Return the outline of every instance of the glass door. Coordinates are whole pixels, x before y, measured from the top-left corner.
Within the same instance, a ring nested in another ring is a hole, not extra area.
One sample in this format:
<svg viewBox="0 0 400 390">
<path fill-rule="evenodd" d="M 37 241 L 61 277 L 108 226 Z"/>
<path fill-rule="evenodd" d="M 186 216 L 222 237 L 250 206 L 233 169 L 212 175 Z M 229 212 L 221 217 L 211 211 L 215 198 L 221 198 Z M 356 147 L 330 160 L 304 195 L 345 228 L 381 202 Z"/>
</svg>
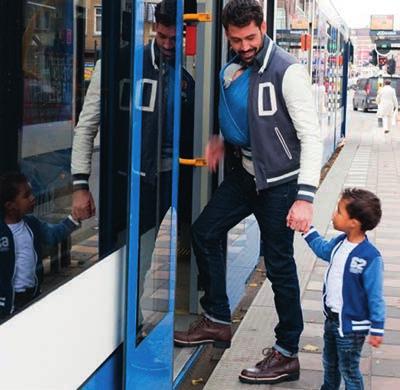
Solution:
<svg viewBox="0 0 400 390">
<path fill-rule="evenodd" d="M 157 389 L 170 389 L 172 385 L 173 349 L 173 318 L 176 262 L 178 171 L 180 119 L 182 43 L 182 2 L 164 1 L 160 3 L 137 1 L 135 5 L 134 37 L 135 43 L 132 55 L 134 59 L 131 100 L 131 159 L 128 261 L 127 313 L 125 345 L 125 388 Z"/>
</svg>

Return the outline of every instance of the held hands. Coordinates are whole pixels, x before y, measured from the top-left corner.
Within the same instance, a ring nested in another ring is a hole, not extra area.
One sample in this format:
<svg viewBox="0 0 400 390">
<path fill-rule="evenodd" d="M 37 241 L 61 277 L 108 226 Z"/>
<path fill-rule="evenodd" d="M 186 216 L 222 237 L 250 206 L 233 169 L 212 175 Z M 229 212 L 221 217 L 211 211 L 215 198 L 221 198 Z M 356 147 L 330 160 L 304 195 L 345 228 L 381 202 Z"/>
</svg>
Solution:
<svg viewBox="0 0 400 390">
<path fill-rule="evenodd" d="M 87 219 L 95 215 L 96 209 L 94 200 L 90 191 L 82 189 L 83 190 L 78 190 L 73 192 L 72 208 L 72 216 L 74 219 L 79 221 Z"/>
<path fill-rule="evenodd" d="M 313 204 L 309 202 L 302 200 L 296 200 L 291 207 L 287 216 L 287 227 L 289 227 L 293 230 L 304 233 L 308 232 L 310 228 L 312 220 L 313 214 Z"/>
<path fill-rule="evenodd" d="M 383 342 L 383 338 L 384 337 L 380 336 L 369 335 L 368 339 L 368 343 L 373 347 L 378 348 L 381 344 Z"/>
<path fill-rule="evenodd" d="M 224 144 L 222 140 L 219 136 L 214 135 L 210 139 L 206 148 L 205 155 L 208 165 L 208 167 L 211 172 L 215 172 L 218 166 L 218 164 L 221 158 L 223 158 L 224 152 Z"/>
</svg>

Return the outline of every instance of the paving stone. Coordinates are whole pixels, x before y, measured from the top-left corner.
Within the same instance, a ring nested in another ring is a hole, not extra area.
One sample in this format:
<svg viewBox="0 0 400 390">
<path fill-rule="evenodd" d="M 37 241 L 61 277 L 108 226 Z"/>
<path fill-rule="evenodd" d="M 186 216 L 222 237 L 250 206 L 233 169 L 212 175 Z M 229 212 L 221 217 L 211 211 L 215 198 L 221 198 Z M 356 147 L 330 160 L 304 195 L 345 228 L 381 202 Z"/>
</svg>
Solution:
<svg viewBox="0 0 400 390">
<path fill-rule="evenodd" d="M 323 282 L 311 281 L 310 281 L 307 286 L 307 289 L 310 290 L 318 291 L 322 291 L 323 286 Z"/>
<path fill-rule="evenodd" d="M 318 353 L 312 353 L 300 352 L 299 355 L 300 364 L 302 371 L 305 370 L 315 370 L 322 371 L 323 369 L 322 358 L 322 354 Z"/>
<path fill-rule="evenodd" d="M 317 300 L 311 300 L 303 299 L 301 302 L 301 303 L 303 310 L 307 310 L 320 311 L 322 312 L 322 301 L 321 299 Z"/>
<path fill-rule="evenodd" d="M 397 272 L 393 270 L 389 270 L 393 267 L 395 267 L 399 265 L 386 264 L 385 262 L 384 267 L 384 276 L 385 280 L 395 280 L 397 281 L 397 285 L 394 287 L 400 287 L 400 272 Z M 389 265 L 389 269 L 387 269 L 388 267 Z"/>
<path fill-rule="evenodd" d="M 304 307 L 303 310 L 303 318 L 305 322 L 316 323 L 323 324 L 325 321 L 325 317 L 322 311 L 323 310 L 314 311 L 316 310 L 304 310 Z"/>
<path fill-rule="evenodd" d="M 392 345 L 383 343 L 379 348 L 376 348 L 372 349 L 372 357 L 375 359 L 383 359 L 396 360 L 400 360 L 400 345 Z"/>
<path fill-rule="evenodd" d="M 386 316 L 389 317 L 396 318 L 400 318 L 400 308 L 393 307 L 389 306 L 386 306 Z"/>
<path fill-rule="evenodd" d="M 302 301 L 303 299 L 312 300 L 319 300 L 321 303 L 322 297 L 322 293 L 321 291 L 309 290 L 305 290 L 303 295 L 302 297 Z"/>
<path fill-rule="evenodd" d="M 400 273 L 400 264 L 387 264 L 385 260 L 384 268 L 385 270 L 385 275 L 386 273 L 387 272 L 389 272 L 394 273 L 392 272 Z"/>
<path fill-rule="evenodd" d="M 400 378 L 388 377 L 372 376 L 371 379 L 371 390 L 396 390 L 400 389 Z"/>
<path fill-rule="evenodd" d="M 385 326 L 385 331 L 384 338 L 384 342 L 388 344 L 399 345 L 400 345 L 400 332 L 398 331 L 392 330 L 388 330 L 386 327 L 386 323 Z"/>
<path fill-rule="evenodd" d="M 391 330 L 400 331 L 400 318 L 392 318 L 388 317 L 385 321 L 385 330 Z M 399 342 L 400 344 L 400 339 Z"/>
<path fill-rule="evenodd" d="M 304 338 L 305 337 L 314 337 L 318 336 L 322 337 L 323 335 L 323 324 L 313 323 L 306 322 L 304 325 L 304 329 L 302 334 Z"/>
<path fill-rule="evenodd" d="M 385 296 L 385 301 L 387 306 L 392 306 L 398 308 L 400 308 L 400 297 L 392 296 Z"/>
<path fill-rule="evenodd" d="M 384 278 L 384 286 L 391 287 L 400 287 L 400 283 L 398 279 L 390 279 Z"/>
<path fill-rule="evenodd" d="M 384 286 L 384 294 L 385 298 L 387 296 L 393 297 L 400 296 L 400 279 L 397 283 L 398 287 Z"/>
<path fill-rule="evenodd" d="M 316 389 L 320 389 L 323 382 L 323 375 L 321 371 L 311 370 L 301 370 L 300 380 L 292 382 L 287 382 L 284 384 L 286 388 L 291 389 L 297 389 L 301 390 L 308 389 L 312 390 Z M 274 385 L 272 388 L 275 389 Z"/>
<path fill-rule="evenodd" d="M 400 360 L 375 359 L 372 359 L 372 375 L 390 377 L 396 377 L 400 378 Z"/>
</svg>

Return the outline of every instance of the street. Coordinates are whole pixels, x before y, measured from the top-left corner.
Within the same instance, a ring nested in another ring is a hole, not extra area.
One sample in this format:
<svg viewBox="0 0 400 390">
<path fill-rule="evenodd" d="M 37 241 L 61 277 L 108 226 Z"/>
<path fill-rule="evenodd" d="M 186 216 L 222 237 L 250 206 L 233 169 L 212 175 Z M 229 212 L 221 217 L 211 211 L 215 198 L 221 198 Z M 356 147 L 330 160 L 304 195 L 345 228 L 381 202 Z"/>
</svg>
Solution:
<svg viewBox="0 0 400 390">
<path fill-rule="evenodd" d="M 349 104 L 347 135 L 345 145 L 319 189 L 315 203 L 314 224 L 320 232 L 328 238 L 337 235 L 330 222 L 331 215 L 336 205 L 339 194 L 344 187 L 363 187 L 377 193 L 382 202 L 383 214 L 382 220 L 376 229 L 368 234 L 368 238 L 374 242 L 383 255 L 385 268 L 384 290 L 387 309 L 384 343 L 380 348 L 374 350 L 366 343 L 363 349 L 361 367 L 367 390 L 394 390 L 400 388 L 400 298 L 400 257 L 399 253 L 400 209 L 400 123 L 388 134 L 384 134 L 383 129 L 377 126 L 376 112 L 354 112 Z M 264 385 L 254 386 L 241 384 L 238 380 L 238 375 L 243 368 L 252 366 L 262 358 L 261 352 L 262 348 L 272 346 L 274 339 L 273 330 L 276 320 L 272 291 L 268 280 L 264 283 L 237 331 L 234 336 L 232 347 L 226 351 L 204 388 L 208 390 L 230 389 L 290 389 L 319 389 L 323 381 L 322 355 L 323 341 L 322 284 L 326 265 L 315 257 L 298 234 L 295 240 L 295 253 L 302 296 L 302 303 L 305 325 L 300 344 L 300 353 L 301 375 L 299 381 L 284 383 L 272 386 Z"/>
</svg>

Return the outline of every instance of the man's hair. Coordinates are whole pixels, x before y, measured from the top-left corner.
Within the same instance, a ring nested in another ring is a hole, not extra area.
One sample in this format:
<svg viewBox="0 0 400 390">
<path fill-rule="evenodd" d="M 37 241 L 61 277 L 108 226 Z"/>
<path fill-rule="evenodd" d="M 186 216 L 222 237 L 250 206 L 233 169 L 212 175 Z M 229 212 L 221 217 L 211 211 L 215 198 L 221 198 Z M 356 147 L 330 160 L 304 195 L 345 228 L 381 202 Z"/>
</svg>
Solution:
<svg viewBox="0 0 400 390">
<path fill-rule="evenodd" d="M 378 197 L 370 191 L 358 188 L 348 188 L 343 191 L 341 198 L 342 200 L 346 201 L 346 210 L 350 217 L 359 221 L 361 225 L 361 229 L 363 232 L 374 229 L 380 221 L 382 214 L 381 203 Z"/>
<path fill-rule="evenodd" d="M 27 179 L 25 175 L 17 172 L 8 172 L 0 175 L 0 211 L 3 212 L 5 211 L 5 205 L 7 202 L 15 200 L 19 193 L 20 189 L 20 185 L 27 183 Z"/>
<path fill-rule="evenodd" d="M 171 26 L 175 26 L 176 24 L 177 10 L 176 4 L 176 0 L 163 0 L 163 1 L 157 4 L 155 10 L 155 18 L 156 22 L 168 27 Z"/>
<path fill-rule="evenodd" d="M 387 79 L 384 81 L 385 86 L 386 85 L 391 85 L 391 80 Z"/>
<path fill-rule="evenodd" d="M 238 27 L 244 27 L 249 25 L 253 20 L 259 29 L 262 24 L 264 18 L 263 11 L 261 4 L 256 0 L 230 0 L 225 6 L 222 13 L 222 24 L 227 31 L 229 24 Z"/>
</svg>

